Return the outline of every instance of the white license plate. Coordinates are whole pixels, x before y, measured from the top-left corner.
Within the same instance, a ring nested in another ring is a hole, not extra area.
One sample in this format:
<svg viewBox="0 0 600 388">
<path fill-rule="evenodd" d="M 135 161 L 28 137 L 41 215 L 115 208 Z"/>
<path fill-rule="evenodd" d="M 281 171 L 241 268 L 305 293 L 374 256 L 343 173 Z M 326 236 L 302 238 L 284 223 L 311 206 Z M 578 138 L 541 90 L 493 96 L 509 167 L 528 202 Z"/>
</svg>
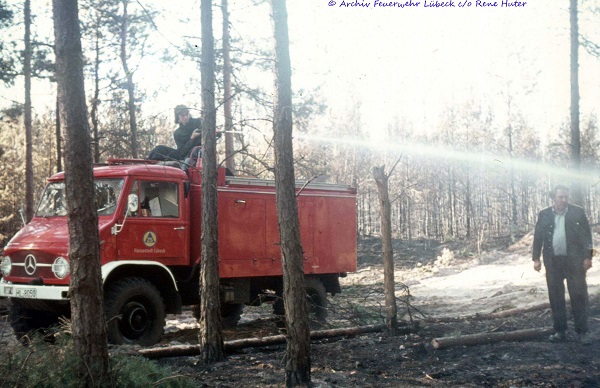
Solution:
<svg viewBox="0 0 600 388">
<path fill-rule="evenodd" d="M 15 291 L 15 297 L 20 298 L 36 298 L 37 296 L 37 290 L 35 289 L 27 289 L 17 288 Z"/>
</svg>

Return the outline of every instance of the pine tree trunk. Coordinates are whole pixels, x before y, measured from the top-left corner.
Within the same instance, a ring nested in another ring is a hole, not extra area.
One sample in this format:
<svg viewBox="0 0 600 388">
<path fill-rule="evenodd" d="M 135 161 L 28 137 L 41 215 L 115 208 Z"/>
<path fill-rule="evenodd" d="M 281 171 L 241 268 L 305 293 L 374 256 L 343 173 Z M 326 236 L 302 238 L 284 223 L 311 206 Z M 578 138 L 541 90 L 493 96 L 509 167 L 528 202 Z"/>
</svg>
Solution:
<svg viewBox="0 0 600 388">
<path fill-rule="evenodd" d="M 53 0 L 53 8 L 55 37 L 56 71 L 60 112 L 60 120 L 66 130 L 65 163 L 65 179 L 69 234 L 69 255 L 71 270 L 70 296 L 73 344 L 75 353 L 81 360 L 79 372 L 86 378 L 88 386 L 99 386 L 103 382 L 108 383 L 108 351 L 101 282 L 99 241 L 96 210 L 94 206 L 94 187 L 90 143 L 90 138 L 84 89 L 83 64 L 77 0 Z"/>
<path fill-rule="evenodd" d="M 223 340 L 220 313 L 219 283 L 218 246 L 217 181 L 216 146 L 216 112 L 214 95 L 215 87 L 215 66 L 214 39 L 212 29 L 212 0 L 201 0 L 202 47 L 201 60 L 201 77 L 203 117 L 203 129 L 202 133 L 204 148 L 202 159 L 202 256 L 200 276 L 200 323 L 199 339 L 201 354 L 200 360 L 202 364 L 214 363 L 224 358 Z"/>
<path fill-rule="evenodd" d="M 388 177 L 384 171 L 384 166 L 378 166 L 373 168 L 374 178 L 378 189 L 381 221 L 381 231 L 383 251 L 384 269 L 384 288 L 386 311 L 386 325 L 389 333 L 394 334 L 397 327 L 397 309 L 395 295 L 394 266 L 391 229 L 390 206 L 388 182 Z"/>
<path fill-rule="evenodd" d="M 63 171 L 62 160 L 63 159 L 62 152 L 62 134 L 60 118 L 60 113 L 59 100 L 57 95 L 56 102 L 56 109 L 55 126 L 56 148 L 56 172 Z"/>
<path fill-rule="evenodd" d="M 100 61 L 100 34 L 98 22 L 96 28 L 94 55 L 94 75 L 93 79 L 94 85 L 94 94 L 92 100 L 91 116 L 93 139 L 93 147 L 94 163 L 100 163 L 99 131 L 98 108 L 100 101 L 99 102 L 100 88 L 100 77 L 99 73 Z"/>
<path fill-rule="evenodd" d="M 120 35 L 120 57 L 124 73 L 127 81 L 126 84 L 127 94 L 128 92 L 127 108 L 129 117 L 130 129 L 130 147 L 133 158 L 138 158 L 138 150 L 137 127 L 135 112 L 135 86 L 133 80 L 133 75 L 128 66 L 127 49 L 127 31 L 129 23 L 127 10 L 128 0 L 122 0 L 123 7 L 123 11 Z"/>
<path fill-rule="evenodd" d="M 228 0 L 222 0 L 223 30 L 223 61 L 224 113 L 225 144 L 226 166 L 231 173 L 235 173 L 234 142 L 234 134 L 229 132 L 233 129 L 232 104 L 232 90 L 231 71 L 232 71 L 230 55 L 230 44 L 229 21 Z"/>
<path fill-rule="evenodd" d="M 468 166 L 467 168 L 467 172 L 465 186 L 466 184 L 465 195 L 465 207 L 466 227 L 466 231 L 465 236 L 467 240 L 471 238 L 471 217 L 472 213 L 471 208 L 471 187 L 470 176 Z"/>
<path fill-rule="evenodd" d="M 32 75 L 31 60 L 32 55 L 31 40 L 31 15 L 30 0 L 25 0 L 24 7 L 24 14 L 25 34 L 24 39 L 25 49 L 23 55 L 24 88 L 25 92 L 24 119 L 26 146 L 25 168 L 26 182 L 25 211 L 26 223 L 32 219 L 34 213 L 34 209 L 33 190 L 34 192 L 33 175 L 32 136 L 32 113 L 31 90 L 31 79 Z"/>
<path fill-rule="evenodd" d="M 579 72 L 578 55 L 579 43 L 578 20 L 578 9 L 577 0 L 570 0 L 570 28 L 571 36 L 570 59 L 570 65 L 571 101 L 570 113 L 571 123 L 571 155 L 572 167 L 577 175 L 581 167 L 581 152 L 580 129 L 579 84 L 578 79 Z M 582 185 L 580 180 L 575 180 L 572 189 L 571 197 L 573 203 L 583 206 L 583 198 Z"/>
<path fill-rule="evenodd" d="M 279 225 L 284 281 L 284 298 L 287 334 L 288 338 L 286 350 L 285 378 L 287 386 L 292 386 L 309 384 L 311 379 L 310 338 L 308 322 L 308 310 L 304 283 L 303 262 L 303 252 L 300 237 L 298 210 L 295 188 L 295 181 L 293 159 L 292 132 L 293 127 L 292 118 L 291 62 L 290 62 L 286 4 L 285 0 L 271 0 L 275 41 L 275 66 L 276 88 L 274 112 L 275 160 L 276 205 Z"/>
</svg>

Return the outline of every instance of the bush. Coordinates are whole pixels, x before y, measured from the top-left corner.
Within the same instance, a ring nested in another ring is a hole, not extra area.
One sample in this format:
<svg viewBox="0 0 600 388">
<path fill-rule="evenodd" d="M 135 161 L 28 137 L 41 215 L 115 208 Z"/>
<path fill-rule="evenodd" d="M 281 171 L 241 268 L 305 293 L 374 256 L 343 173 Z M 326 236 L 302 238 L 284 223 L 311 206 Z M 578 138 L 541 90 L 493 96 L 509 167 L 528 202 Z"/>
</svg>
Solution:
<svg viewBox="0 0 600 388">
<path fill-rule="evenodd" d="M 183 387 L 194 387 L 198 386 L 190 379 L 183 376 L 171 376 L 167 369 L 150 360 L 144 358 L 140 356 L 132 356 L 120 355 L 111 359 L 111 370 L 115 387 L 170 387 L 174 388 Z"/>
</svg>

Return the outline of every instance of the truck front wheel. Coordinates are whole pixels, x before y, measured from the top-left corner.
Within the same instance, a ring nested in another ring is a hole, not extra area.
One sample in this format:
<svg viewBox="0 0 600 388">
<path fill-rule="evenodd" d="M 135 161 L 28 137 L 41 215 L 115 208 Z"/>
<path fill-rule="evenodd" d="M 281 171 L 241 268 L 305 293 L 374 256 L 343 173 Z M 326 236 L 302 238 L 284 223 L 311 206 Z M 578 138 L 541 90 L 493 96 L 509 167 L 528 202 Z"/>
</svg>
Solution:
<svg viewBox="0 0 600 388">
<path fill-rule="evenodd" d="M 34 334 L 43 336 L 45 340 L 52 341 L 54 332 L 50 327 L 58 325 L 60 314 L 47 311 L 37 310 L 28 308 L 23 305 L 16 299 L 12 299 L 9 314 L 11 326 L 16 337 L 23 345 L 28 345 L 32 338 L 30 337 Z"/>
<path fill-rule="evenodd" d="M 109 287 L 106 293 L 105 305 L 108 341 L 114 344 L 135 344 L 145 346 L 151 345 L 159 341 L 164 331 L 165 319 L 165 307 L 159 291 L 154 285 L 145 279 L 137 278 L 126 278 L 118 281 Z"/>
</svg>

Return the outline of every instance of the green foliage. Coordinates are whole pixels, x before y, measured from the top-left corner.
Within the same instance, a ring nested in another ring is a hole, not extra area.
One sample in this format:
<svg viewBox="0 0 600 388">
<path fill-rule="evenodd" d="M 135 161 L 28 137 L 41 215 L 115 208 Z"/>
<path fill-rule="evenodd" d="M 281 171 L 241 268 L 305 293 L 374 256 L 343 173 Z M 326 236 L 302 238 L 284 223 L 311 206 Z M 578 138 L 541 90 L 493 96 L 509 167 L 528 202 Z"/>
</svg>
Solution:
<svg viewBox="0 0 600 388">
<path fill-rule="evenodd" d="M 190 379 L 183 376 L 173 376 L 169 375 L 169 371 L 150 360 L 137 356 L 131 356 L 122 355 L 114 357 L 111 361 L 111 368 L 115 386 L 118 387 L 146 387 L 150 386 L 163 387 L 192 387 L 196 386 Z"/>
<path fill-rule="evenodd" d="M 79 360 L 72 350 L 72 342 L 66 335 L 60 335 L 54 343 L 45 342 L 41 337 L 34 337 L 28 347 L 17 344 L 8 345 L 3 347 L 4 359 L 0 360 L 0 386 L 21 387 L 80 387 L 85 385 L 83 379 L 78 374 Z M 121 354 L 111 357 L 110 364 L 110 376 L 111 382 L 97 382 L 96 387 L 191 387 L 195 386 L 190 379 L 183 376 L 171 376 L 169 371 L 152 361 L 141 357 Z"/>
<path fill-rule="evenodd" d="M 16 75 L 15 70 L 15 59 L 6 53 L 14 47 L 11 43 L 7 43 L 4 39 L 0 43 L 0 81 L 6 85 L 11 85 L 13 82 Z M 0 29 L 4 29 L 10 27 L 13 22 L 13 13 L 4 0 L 0 0 Z"/>
</svg>

